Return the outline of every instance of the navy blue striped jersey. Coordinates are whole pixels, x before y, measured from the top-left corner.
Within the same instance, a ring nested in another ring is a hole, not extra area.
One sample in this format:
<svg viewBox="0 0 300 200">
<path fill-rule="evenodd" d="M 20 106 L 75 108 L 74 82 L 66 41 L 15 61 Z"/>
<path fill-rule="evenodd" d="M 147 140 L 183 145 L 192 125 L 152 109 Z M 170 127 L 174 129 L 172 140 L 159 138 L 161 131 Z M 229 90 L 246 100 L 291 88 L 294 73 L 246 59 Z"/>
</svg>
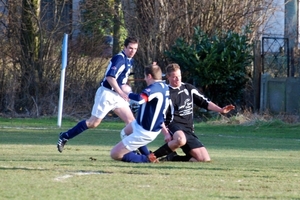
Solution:
<svg viewBox="0 0 300 200">
<path fill-rule="evenodd" d="M 165 118 L 165 114 L 169 104 L 169 88 L 167 84 L 163 81 L 158 81 L 148 86 L 143 90 L 141 94 L 137 94 L 131 93 L 129 94 L 129 98 L 137 102 L 142 105 L 140 105 L 136 119 L 137 123 L 142 126 L 145 130 L 152 131 L 160 131 L 162 127 L 162 123 L 164 122 Z"/>
<path fill-rule="evenodd" d="M 128 79 L 131 69 L 133 66 L 133 60 L 131 57 L 130 59 L 128 58 L 127 57 L 123 51 L 114 56 L 110 61 L 105 73 L 105 76 L 101 83 L 101 85 L 109 89 L 113 90 L 113 89 L 110 85 L 106 79 L 107 76 L 110 76 L 115 78 L 119 86 L 120 86 L 127 83 Z"/>
<path fill-rule="evenodd" d="M 180 124 L 184 125 L 185 127 L 190 128 L 193 130 L 193 108 L 194 104 L 202 108 L 207 109 L 208 105 L 210 101 L 202 94 L 199 92 L 197 88 L 190 84 L 186 83 L 182 83 L 180 87 L 178 88 L 173 88 L 169 85 L 170 95 L 170 105 L 166 115 L 166 119 L 165 124 L 168 125 L 171 123 Z"/>
</svg>

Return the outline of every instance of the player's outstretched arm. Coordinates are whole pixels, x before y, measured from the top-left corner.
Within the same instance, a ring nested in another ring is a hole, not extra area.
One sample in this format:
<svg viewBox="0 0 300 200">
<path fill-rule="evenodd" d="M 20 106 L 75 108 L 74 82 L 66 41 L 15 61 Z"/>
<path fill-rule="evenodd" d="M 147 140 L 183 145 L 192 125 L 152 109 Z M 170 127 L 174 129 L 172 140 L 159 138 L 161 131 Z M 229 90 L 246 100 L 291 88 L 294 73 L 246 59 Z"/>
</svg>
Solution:
<svg viewBox="0 0 300 200">
<path fill-rule="evenodd" d="M 235 109 L 235 106 L 231 105 L 228 105 L 222 108 L 219 107 L 219 106 L 212 102 L 210 102 L 208 106 L 208 110 L 211 110 L 217 112 L 224 113 L 224 114 L 229 112 L 234 109 Z"/>
</svg>

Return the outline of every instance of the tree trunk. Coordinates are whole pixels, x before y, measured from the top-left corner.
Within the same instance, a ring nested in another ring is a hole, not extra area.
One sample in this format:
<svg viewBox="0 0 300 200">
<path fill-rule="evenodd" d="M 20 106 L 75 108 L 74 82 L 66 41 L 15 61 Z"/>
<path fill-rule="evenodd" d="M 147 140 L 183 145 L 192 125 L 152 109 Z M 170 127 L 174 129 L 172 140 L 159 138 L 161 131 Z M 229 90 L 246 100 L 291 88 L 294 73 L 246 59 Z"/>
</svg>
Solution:
<svg viewBox="0 0 300 200">
<path fill-rule="evenodd" d="M 31 110 L 30 106 L 32 102 L 32 97 L 34 98 L 36 95 L 37 86 L 36 82 L 35 69 L 35 59 L 36 55 L 35 32 L 33 22 L 33 18 L 34 16 L 32 12 L 34 7 L 36 11 L 36 5 L 33 0 L 29 1 L 30 0 L 23 0 L 22 3 L 23 9 L 22 7 L 21 30 L 20 40 L 21 48 L 21 55 L 20 62 L 22 73 L 21 82 L 22 90 L 19 97 L 21 101 L 19 110 L 25 112 Z"/>
<path fill-rule="evenodd" d="M 115 12 L 114 13 L 113 23 L 114 21 L 113 28 L 113 50 L 112 55 L 113 55 L 117 54 L 120 50 L 119 51 L 120 44 L 119 40 L 120 38 L 121 19 L 120 14 L 121 7 L 120 9 L 121 4 L 120 0 L 115 0 L 114 3 L 115 3 L 114 8 Z"/>
</svg>

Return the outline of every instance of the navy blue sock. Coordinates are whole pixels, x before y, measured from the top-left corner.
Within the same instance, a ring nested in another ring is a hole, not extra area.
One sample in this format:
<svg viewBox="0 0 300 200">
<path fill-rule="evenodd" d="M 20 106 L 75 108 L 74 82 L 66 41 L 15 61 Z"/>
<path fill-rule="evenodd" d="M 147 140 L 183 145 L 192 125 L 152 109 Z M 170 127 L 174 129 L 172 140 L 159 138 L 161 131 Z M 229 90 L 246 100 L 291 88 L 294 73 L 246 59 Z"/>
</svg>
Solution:
<svg viewBox="0 0 300 200">
<path fill-rule="evenodd" d="M 141 163 L 145 163 L 149 162 L 148 157 L 144 155 L 138 155 L 133 152 L 128 152 L 130 153 L 125 154 L 122 159 L 123 162 Z"/>
<path fill-rule="evenodd" d="M 70 139 L 76 136 L 89 128 L 87 127 L 86 123 L 86 120 L 82 120 L 84 121 L 79 122 L 77 125 L 70 129 L 66 132 L 64 132 L 62 136 L 66 139 Z"/>
<path fill-rule="evenodd" d="M 143 146 L 139 148 L 138 147 L 139 152 L 143 155 L 144 155 L 148 156 L 150 153 L 147 147 L 148 146 Z"/>
</svg>

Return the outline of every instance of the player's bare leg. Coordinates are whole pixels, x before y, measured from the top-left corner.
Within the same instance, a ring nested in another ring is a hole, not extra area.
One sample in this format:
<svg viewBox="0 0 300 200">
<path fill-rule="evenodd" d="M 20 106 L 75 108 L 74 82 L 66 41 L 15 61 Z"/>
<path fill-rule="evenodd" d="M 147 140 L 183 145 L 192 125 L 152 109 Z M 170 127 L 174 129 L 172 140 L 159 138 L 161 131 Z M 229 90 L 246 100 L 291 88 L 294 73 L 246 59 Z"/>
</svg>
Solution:
<svg viewBox="0 0 300 200">
<path fill-rule="evenodd" d="M 95 128 L 99 126 L 99 125 L 102 121 L 102 119 L 100 118 L 94 117 L 96 116 L 91 116 L 90 118 L 86 120 L 86 124 L 88 128 Z"/>
<path fill-rule="evenodd" d="M 90 128 L 94 128 L 98 126 L 101 123 L 102 119 L 103 118 L 98 118 L 94 116 L 91 116 L 88 120 L 84 120 L 80 122 L 74 127 L 66 132 L 64 132 L 60 133 L 59 138 L 57 144 L 57 149 L 61 154 L 64 148 L 64 147 L 68 141 L 70 139 L 81 133 L 83 131 Z"/>
<path fill-rule="evenodd" d="M 191 150 L 190 153 L 190 154 L 194 159 L 189 160 L 191 161 L 206 162 L 212 161 L 211 160 L 211 159 L 206 148 L 204 147 L 199 147 L 201 148 L 196 148 Z"/>
<path fill-rule="evenodd" d="M 173 135 L 173 139 L 169 142 L 168 143 L 169 148 L 174 151 L 178 148 L 179 148 L 184 145 L 186 144 L 186 139 L 185 135 L 183 131 L 179 130 L 180 131 L 176 131 Z"/>
<path fill-rule="evenodd" d="M 114 109 L 114 113 L 119 116 L 122 120 L 123 121 L 127 124 L 128 124 L 134 120 L 135 119 L 133 114 L 129 106 L 127 106 L 123 107 Z"/>
<path fill-rule="evenodd" d="M 111 151 L 110 155 L 112 156 L 110 157 L 116 160 L 122 160 L 122 159 L 125 154 L 130 152 L 124 145 L 122 141 L 120 141 Z"/>
</svg>

